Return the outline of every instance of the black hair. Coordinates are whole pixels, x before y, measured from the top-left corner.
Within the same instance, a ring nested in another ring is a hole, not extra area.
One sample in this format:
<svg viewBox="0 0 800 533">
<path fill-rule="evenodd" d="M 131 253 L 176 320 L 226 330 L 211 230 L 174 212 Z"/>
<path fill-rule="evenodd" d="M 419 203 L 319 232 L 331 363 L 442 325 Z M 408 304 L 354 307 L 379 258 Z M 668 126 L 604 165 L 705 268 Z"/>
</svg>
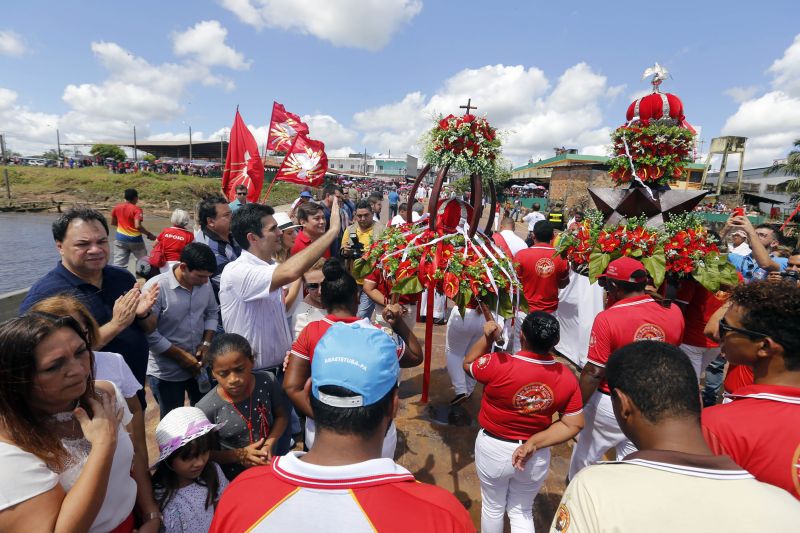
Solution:
<svg viewBox="0 0 800 533">
<path fill-rule="evenodd" d="M 800 248 L 796 248 L 791 251 L 790 256 L 799 255 L 800 255 Z"/>
<path fill-rule="evenodd" d="M 196 271 L 201 270 L 211 272 L 215 272 L 217 268 L 216 258 L 214 253 L 208 245 L 198 242 L 191 242 L 185 246 L 180 255 L 180 262 L 186 264 L 189 271 Z"/>
<path fill-rule="evenodd" d="M 265 216 L 274 215 L 274 210 L 271 206 L 257 203 L 248 203 L 236 211 L 232 217 L 231 228 L 231 233 L 236 241 L 244 250 L 248 250 L 250 245 L 247 236 L 250 232 L 263 238 L 263 231 L 262 221 Z"/>
<path fill-rule="evenodd" d="M 381 422 L 390 410 L 394 394 L 397 389 L 396 384 L 386 395 L 372 405 L 367 406 L 344 408 L 331 406 L 323 403 L 312 394 L 310 396 L 310 402 L 316 426 L 343 435 L 355 435 L 365 439 L 372 437 L 378 429 Z M 344 397 L 357 396 L 355 393 L 346 388 L 333 385 L 325 385 L 318 388 L 321 392 L 333 396 Z"/>
<path fill-rule="evenodd" d="M 616 288 L 625 294 L 635 293 L 644 291 L 647 285 L 646 274 L 643 282 L 635 282 L 625 281 L 608 278 L 603 278 L 603 286 L 608 290 Z M 635 271 L 634 274 L 635 274 L 643 271 Z"/>
<path fill-rule="evenodd" d="M 183 445 L 158 464 L 152 478 L 154 495 L 161 511 L 165 509 L 179 489 L 179 480 L 177 474 L 172 468 L 172 462 L 176 457 L 185 460 L 190 460 L 212 450 L 212 437 L 210 432 Z M 220 497 L 220 483 L 214 462 L 209 459 L 200 474 L 194 482 L 208 489 L 205 505 L 206 510 L 211 506 L 216 507 Z"/>
<path fill-rule="evenodd" d="M 548 243 L 552 241 L 554 234 L 554 229 L 553 225 L 549 222 L 545 220 L 539 220 L 534 226 L 533 232 L 535 240 L 542 243 Z"/>
<path fill-rule="evenodd" d="M 560 334 L 560 328 L 558 320 L 551 314 L 543 311 L 534 311 L 527 315 L 522 324 L 522 332 L 528 346 L 533 352 L 541 354 L 546 354 L 559 342 Z"/>
<path fill-rule="evenodd" d="M 216 206 L 220 204 L 228 205 L 228 201 L 223 197 L 219 195 L 214 195 L 203 198 L 198 205 L 198 220 L 202 229 L 207 228 L 207 218 L 215 219 L 217 215 Z"/>
<path fill-rule="evenodd" d="M 333 184 L 329 184 L 325 186 L 322 188 L 323 198 L 324 198 L 330 195 L 335 195 L 336 192 L 342 192 L 342 188 L 340 186 Z"/>
<path fill-rule="evenodd" d="M 699 422 L 701 407 L 696 375 L 690 360 L 682 350 L 675 346 L 660 341 L 637 341 L 615 351 L 610 357 L 606 366 L 606 378 L 613 395 L 617 389 L 624 392 L 636 406 L 645 418 L 652 423 L 657 423 L 666 418 L 691 417 Z"/>
<path fill-rule="evenodd" d="M 399 204 L 398 209 L 398 213 L 401 213 L 407 210 L 408 206 L 407 202 L 403 202 Z M 369 202 L 367 202 L 368 204 L 369 206 Z"/>
<path fill-rule="evenodd" d="M 383 198 L 381 193 L 377 192 L 372 192 L 368 197 L 368 201 L 371 203 L 377 201 L 378 201 L 382 202 Z"/>
<path fill-rule="evenodd" d="M 99 221 L 108 235 L 109 231 L 108 225 L 105 217 L 98 211 L 90 208 L 82 207 L 76 207 L 69 210 L 59 216 L 52 224 L 51 228 L 53 237 L 56 242 L 63 242 L 66 236 L 68 226 L 74 220 L 92 221 L 93 220 Z"/>
<path fill-rule="evenodd" d="M 361 209 L 366 209 L 371 211 L 371 205 L 369 201 L 367 200 L 359 200 L 356 205 L 356 210 Z"/>
<path fill-rule="evenodd" d="M 754 228 L 757 229 L 768 229 L 772 232 L 773 240 L 775 240 L 780 241 L 781 235 L 779 231 L 775 229 L 772 225 L 765 223 L 761 223 L 763 224 L 759 224 Z"/>
<path fill-rule="evenodd" d="M 307 221 L 311 217 L 316 214 L 320 212 L 324 212 L 323 207 L 319 204 L 310 201 L 299 205 L 297 209 L 297 215 L 298 221 L 302 222 Z"/>
<path fill-rule="evenodd" d="M 321 300 L 326 309 L 331 312 L 336 308 L 341 308 L 352 309 L 355 304 L 358 291 L 358 286 L 352 275 L 346 270 L 344 266 L 338 258 L 330 258 L 325 263 L 322 269 L 324 277 L 321 287 Z"/>
<path fill-rule="evenodd" d="M 252 348 L 248 341 L 241 335 L 233 333 L 224 333 L 215 336 L 208 350 L 207 357 L 210 366 L 213 370 L 213 363 L 219 357 L 231 352 L 237 352 L 242 354 L 251 361 L 254 361 L 254 356 Z"/>
<path fill-rule="evenodd" d="M 137 190 L 132 188 L 129 188 L 124 190 L 124 199 L 129 202 L 131 202 L 136 199 L 138 198 L 138 194 Z"/>
<path fill-rule="evenodd" d="M 540 204 L 538 203 L 533 203 L 532 206 L 532 210 L 535 211 L 539 211 L 540 209 Z"/>
<path fill-rule="evenodd" d="M 765 280 L 737 286 L 732 293 L 729 301 L 743 309 L 742 328 L 766 334 L 783 347 L 784 352 L 783 356 L 786 369 L 792 371 L 800 370 L 800 287 L 793 281 L 770 282 Z"/>
<path fill-rule="evenodd" d="M 236 186 L 235 189 L 236 192 L 241 191 L 248 191 L 248 187 L 247 186 L 243 184 L 240 184 Z"/>
</svg>

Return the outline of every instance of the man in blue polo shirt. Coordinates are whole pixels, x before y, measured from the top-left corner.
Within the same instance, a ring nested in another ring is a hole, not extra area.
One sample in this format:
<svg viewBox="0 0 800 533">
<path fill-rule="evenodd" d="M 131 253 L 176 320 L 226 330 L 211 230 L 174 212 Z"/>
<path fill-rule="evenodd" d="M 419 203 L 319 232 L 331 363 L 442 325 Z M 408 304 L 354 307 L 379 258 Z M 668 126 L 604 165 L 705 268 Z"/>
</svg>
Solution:
<svg viewBox="0 0 800 533">
<path fill-rule="evenodd" d="M 135 285 L 135 277 L 125 269 L 108 265 L 109 251 L 109 231 L 105 217 L 95 209 L 77 208 L 67 211 L 54 221 L 52 227 L 53 236 L 62 260 L 54 268 L 32 286 L 20 309 L 21 313 L 25 312 L 35 303 L 48 297 L 64 293 L 77 297 L 89 310 L 100 326 L 100 341 L 103 345 L 92 348 L 121 354 L 139 383 L 144 385 L 149 349 L 145 332 L 155 327 L 155 321 L 150 310 L 158 293 L 157 289 L 141 295 Z M 144 408 L 144 392 L 140 389 L 139 398 Z"/>
<path fill-rule="evenodd" d="M 779 245 L 778 232 L 768 224 L 759 224 L 755 229 L 747 216 L 731 216 L 722 232 L 741 230 L 746 232 L 751 249 L 748 255 L 728 254 L 728 259 L 742 275 L 746 283 L 755 280 L 765 279 L 770 271 L 784 271 L 788 262 L 788 258 L 780 257 L 774 252 Z"/>
<path fill-rule="evenodd" d="M 400 196 L 394 188 L 388 192 L 389 215 L 390 219 L 398 214 L 398 207 Z"/>
</svg>

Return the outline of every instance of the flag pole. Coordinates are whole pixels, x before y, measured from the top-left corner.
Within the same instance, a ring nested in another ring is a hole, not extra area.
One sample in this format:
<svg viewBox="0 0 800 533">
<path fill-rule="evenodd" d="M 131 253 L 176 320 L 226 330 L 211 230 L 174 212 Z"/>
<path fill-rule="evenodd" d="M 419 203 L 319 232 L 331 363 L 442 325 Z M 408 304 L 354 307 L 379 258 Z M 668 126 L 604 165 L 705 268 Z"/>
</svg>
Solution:
<svg viewBox="0 0 800 533">
<path fill-rule="evenodd" d="M 263 199 L 260 203 L 265 204 L 266 204 L 267 201 L 270 195 L 270 193 L 276 181 L 279 181 L 275 178 L 271 181 L 270 185 L 267 190 Z"/>
</svg>

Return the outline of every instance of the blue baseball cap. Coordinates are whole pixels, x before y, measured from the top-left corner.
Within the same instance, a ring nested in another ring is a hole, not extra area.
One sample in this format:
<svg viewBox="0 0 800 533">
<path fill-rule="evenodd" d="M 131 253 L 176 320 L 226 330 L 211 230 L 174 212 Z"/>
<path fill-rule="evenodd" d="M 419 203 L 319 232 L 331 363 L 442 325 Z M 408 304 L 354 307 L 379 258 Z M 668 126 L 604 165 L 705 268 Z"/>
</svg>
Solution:
<svg viewBox="0 0 800 533">
<path fill-rule="evenodd" d="M 303 191 L 300 193 L 300 197 L 311 198 L 312 198 L 312 194 L 308 191 Z"/>
<path fill-rule="evenodd" d="M 374 404 L 383 398 L 397 384 L 399 375 L 399 364 L 397 354 L 397 345 L 384 331 L 357 323 L 348 324 L 339 322 L 332 325 L 317 344 L 311 366 L 312 393 L 319 401 L 332 407 L 347 408 L 366 406 Z M 345 388 L 353 392 L 355 396 L 341 397 L 320 392 L 319 387 L 333 385 Z"/>
</svg>

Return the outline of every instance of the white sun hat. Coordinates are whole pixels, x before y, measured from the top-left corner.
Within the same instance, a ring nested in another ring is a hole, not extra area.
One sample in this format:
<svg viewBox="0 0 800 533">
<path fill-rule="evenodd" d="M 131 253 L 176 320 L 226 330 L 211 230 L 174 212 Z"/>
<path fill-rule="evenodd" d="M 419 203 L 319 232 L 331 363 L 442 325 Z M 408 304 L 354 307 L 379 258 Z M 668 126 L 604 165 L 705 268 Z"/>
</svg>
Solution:
<svg viewBox="0 0 800 533">
<path fill-rule="evenodd" d="M 294 223 L 286 212 L 275 212 L 273 216 L 280 230 L 283 231 L 290 229 L 302 227 L 302 226 Z"/>
<path fill-rule="evenodd" d="M 158 462 L 162 461 L 178 449 L 189 442 L 221 427 L 224 424 L 214 424 L 209 421 L 203 411 L 196 407 L 179 407 L 169 412 L 158 424 L 155 434 L 160 454 Z"/>
</svg>

